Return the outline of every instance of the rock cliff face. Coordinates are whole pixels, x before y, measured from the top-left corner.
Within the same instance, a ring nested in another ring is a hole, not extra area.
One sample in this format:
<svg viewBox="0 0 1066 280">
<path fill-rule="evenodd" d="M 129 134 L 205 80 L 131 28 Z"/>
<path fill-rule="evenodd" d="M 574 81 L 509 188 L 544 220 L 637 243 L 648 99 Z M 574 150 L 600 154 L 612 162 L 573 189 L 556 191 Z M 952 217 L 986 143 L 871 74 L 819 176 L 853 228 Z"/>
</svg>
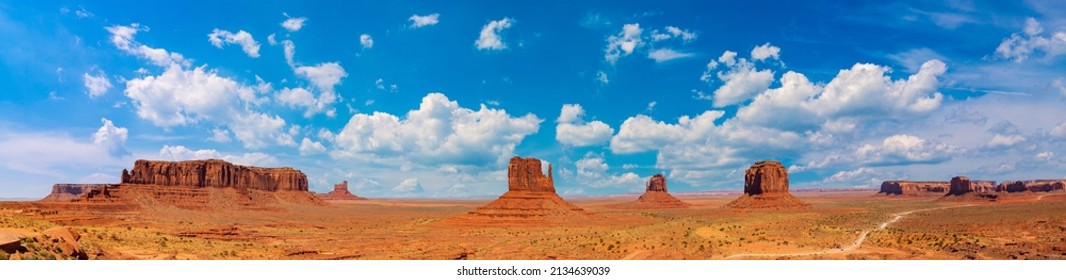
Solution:
<svg viewBox="0 0 1066 280">
<path fill-rule="evenodd" d="M 919 195 L 931 193 L 942 194 L 947 192 L 950 186 L 950 182 L 944 181 L 887 181 L 883 182 L 879 193 L 893 195 Z"/>
<path fill-rule="evenodd" d="M 548 174 L 544 175 L 541 170 L 541 160 L 534 158 L 521 158 L 516 156 L 511 159 L 508 168 L 508 191 L 495 200 L 464 215 L 451 218 L 448 222 L 499 225 L 535 225 L 565 222 L 571 222 L 575 219 L 586 219 L 591 215 L 580 208 L 564 200 L 556 194 L 553 181 L 551 165 L 548 169 Z"/>
<path fill-rule="evenodd" d="M 366 200 L 366 198 L 359 197 L 349 192 L 348 187 L 348 181 L 342 181 L 344 182 L 335 185 L 333 191 L 325 194 L 318 194 L 317 196 L 325 200 Z"/>
<path fill-rule="evenodd" d="M 996 191 L 1005 192 L 1023 192 L 1027 191 L 1034 192 L 1045 192 L 1063 190 L 1066 185 L 1066 180 L 1030 180 L 1028 181 L 1015 181 L 1003 182 L 996 186 Z"/>
<path fill-rule="evenodd" d="M 267 168 L 236 165 L 221 160 L 209 159 L 176 162 L 162 161 L 137 160 L 132 171 L 123 170 L 122 179 L 122 184 L 133 184 L 167 186 L 213 187 L 218 188 L 243 188 L 270 191 L 308 191 L 307 177 L 301 171 L 286 167 L 280 168 Z"/>
<path fill-rule="evenodd" d="M 651 177 L 646 184 L 646 192 L 667 192 L 667 188 L 666 179 L 662 172 Z"/>
<path fill-rule="evenodd" d="M 646 191 L 635 201 L 613 205 L 610 207 L 621 208 L 651 209 L 664 208 L 688 208 L 690 204 L 683 202 L 667 192 L 667 179 L 662 173 L 652 176 L 646 184 Z"/>
<path fill-rule="evenodd" d="M 985 193 L 996 192 L 996 181 L 978 180 L 971 180 L 971 190 L 975 192 Z"/>
<path fill-rule="evenodd" d="M 744 195 L 730 203 L 726 206 L 736 208 L 757 208 L 774 209 L 805 208 L 809 205 L 797 199 L 789 193 L 789 187 L 787 171 L 780 162 L 774 161 L 761 161 L 756 163 L 746 170 L 745 175 Z"/>
<path fill-rule="evenodd" d="M 962 195 L 973 191 L 970 179 L 964 176 L 956 176 L 951 179 L 948 195 Z"/>
<path fill-rule="evenodd" d="M 108 187 L 114 187 L 118 185 L 100 184 L 55 184 L 50 194 L 42 199 L 44 201 L 68 201 L 75 200 L 95 189 L 105 189 Z"/>
<path fill-rule="evenodd" d="M 541 160 L 534 158 L 522 158 L 515 156 L 510 160 L 508 168 L 508 191 L 542 191 L 555 193 L 555 190 L 552 175 L 552 168 L 550 163 L 548 167 L 548 176 L 543 175 Z"/>
</svg>

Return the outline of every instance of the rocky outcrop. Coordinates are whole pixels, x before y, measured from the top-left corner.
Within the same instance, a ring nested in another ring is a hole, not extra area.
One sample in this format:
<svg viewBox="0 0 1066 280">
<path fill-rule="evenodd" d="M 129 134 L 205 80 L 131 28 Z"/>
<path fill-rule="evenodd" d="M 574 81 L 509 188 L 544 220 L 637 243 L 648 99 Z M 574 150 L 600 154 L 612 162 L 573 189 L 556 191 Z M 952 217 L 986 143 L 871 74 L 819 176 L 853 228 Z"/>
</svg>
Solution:
<svg viewBox="0 0 1066 280">
<path fill-rule="evenodd" d="M 727 206 L 735 208 L 753 208 L 776 209 L 803 208 L 810 205 L 797 199 L 789 193 L 789 184 L 787 171 L 781 163 L 776 161 L 758 161 L 745 171 L 745 177 L 744 194 L 739 198 L 728 204 Z"/>
<path fill-rule="evenodd" d="M 325 200 L 365 200 L 367 199 L 355 195 L 348 191 L 348 182 L 346 181 L 341 182 L 343 183 L 335 184 L 334 188 L 331 192 L 324 194 L 317 194 L 318 197 Z"/>
<path fill-rule="evenodd" d="M 306 175 L 300 171 L 288 167 L 274 168 L 252 167 L 232 164 L 223 160 L 209 159 L 174 162 L 165 161 L 137 160 L 132 171 L 123 170 L 122 179 L 122 184 L 134 184 L 164 186 L 179 186 L 252 189 L 268 191 L 308 191 L 308 184 Z"/>
<path fill-rule="evenodd" d="M 508 191 L 536 191 L 555 192 L 554 184 L 552 176 L 552 168 L 550 163 L 548 167 L 548 176 L 543 175 L 541 160 L 534 158 L 521 158 L 516 156 L 511 158 L 508 168 Z"/>
<path fill-rule="evenodd" d="M 495 200 L 466 214 L 450 219 L 449 222 L 497 225 L 538 225 L 547 223 L 572 222 L 576 219 L 586 218 L 590 215 L 580 208 L 564 200 L 556 194 L 552 174 L 551 164 L 548 168 L 548 175 L 543 174 L 541 170 L 541 160 L 534 158 L 521 158 L 516 156 L 511 159 L 508 166 L 508 191 Z"/>
<path fill-rule="evenodd" d="M 944 181 L 886 181 L 882 183 L 879 193 L 889 195 L 912 195 L 935 194 L 942 194 L 947 192 L 950 186 L 950 182 Z"/>
<path fill-rule="evenodd" d="M 112 184 L 54 184 L 51 193 L 42 199 L 42 201 L 67 201 L 76 200 L 85 195 L 94 189 L 104 189 L 117 186 Z"/>
<path fill-rule="evenodd" d="M 652 209 L 661 208 L 688 208 L 690 204 L 683 202 L 667 192 L 667 183 L 666 178 L 662 173 L 652 176 L 646 184 L 646 191 L 636 201 L 614 205 L 611 207 L 620 208 Z"/>
<path fill-rule="evenodd" d="M 996 186 L 996 191 L 1013 193 L 1018 192 L 1046 192 L 1062 190 L 1066 189 L 1066 180 L 1030 180 L 1028 181 L 1015 181 L 1003 182 Z"/>
<path fill-rule="evenodd" d="M 951 179 L 950 184 L 948 195 L 962 195 L 973 191 L 970 179 L 964 176 L 956 176 Z"/>
<path fill-rule="evenodd" d="M 984 193 L 990 193 L 996 191 L 996 181 L 980 180 L 971 180 L 971 190 L 975 192 Z"/>
</svg>

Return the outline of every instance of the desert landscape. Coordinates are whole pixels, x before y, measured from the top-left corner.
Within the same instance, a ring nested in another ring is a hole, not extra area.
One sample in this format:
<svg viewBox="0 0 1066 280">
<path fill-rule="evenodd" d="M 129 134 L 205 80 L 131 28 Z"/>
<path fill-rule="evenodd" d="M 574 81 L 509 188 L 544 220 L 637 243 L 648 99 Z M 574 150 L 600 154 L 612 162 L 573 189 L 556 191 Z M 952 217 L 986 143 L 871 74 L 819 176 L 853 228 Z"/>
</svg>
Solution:
<svg viewBox="0 0 1066 280">
<path fill-rule="evenodd" d="M 307 190 L 307 177 L 296 169 L 247 167 L 218 160 L 171 162 L 138 160 L 131 171 L 123 170 L 120 184 L 56 184 L 48 198 L 29 202 L 0 202 L 0 258 L 5 259 L 429 259 L 962 259 L 1066 259 L 1066 196 L 1062 181 L 1021 181 L 998 184 L 960 177 L 944 182 L 887 181 L 881 189 L 789 190 L 787 172 L 778 161 L 759 161 L 745 172 L 745 184 L 735 191 L 669 194 L 665 175 L 652 176 L 642 194 L 565 199 L 556 194 L 551 166 L 543 167 L 539 159 L 513 157 L 508 167 L 508 187 L 497 200 L 413 199 L 364 199 L 349 192 L 347 182 L 338 183 L 330 193 L 317 195 Z"/>
</svg>

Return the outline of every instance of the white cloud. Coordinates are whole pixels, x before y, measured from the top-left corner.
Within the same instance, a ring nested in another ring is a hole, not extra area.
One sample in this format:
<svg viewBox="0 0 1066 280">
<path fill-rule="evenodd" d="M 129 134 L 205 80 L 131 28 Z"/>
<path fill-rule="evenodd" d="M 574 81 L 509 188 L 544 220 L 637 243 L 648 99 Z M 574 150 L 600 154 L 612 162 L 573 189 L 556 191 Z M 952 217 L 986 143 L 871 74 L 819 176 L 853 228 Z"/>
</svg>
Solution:
<svg viewBox="0 0 1066 280">
<path fill-rule="evenodd" d="M 1044 152 L 1038 153 L 1034 158 L 1039 161 L 1051 161 L 1053 158 L 1054 160 L 1055 152 L 1046 151 Z"/>
<path fill-rule="evenodd" d="M 643 187 L 640 176 L 632 172 L 628 172 L 621 174 L 608 174 L 609 166 L 601 155 L 589 152 L 581 159 L 575 162 L 579 182 L 583 185 L 594 187 L 614 187 L 624 189 L 634 189 L 639 187 Z"/>
<path fill-rule="evenodd" d="M 294 60 L 295 50 L 295 46 L 293 42 L 289 40 L 284 40 L 282 42 L 284 50 L 284 55 L 287 63 L 291 66 L 295 66 Z"/>
<path fill-rule="evenodd" d="M 290 32 L 295 32 L 300 30 L 303 26 L 307 19 L 306 17 L 292 18 L 290 17 L 280 24 Z M 287 18 L 288 16 L 286 13 L 285 15 Z"/>
<path fill-rule="evenodd" d="M 934 163 L 941 162 L 960 152 L 960 148 L 956 146 L 948 144 L 935 142 L 910 135 L 903 134 L 899 134 L 885 138 L 881 143 L 865 144 L 857 148 L 854 152 L 855 158 L 868 164 L 881 165 L 896 165 L 918 163 Z"/>
<path fill-rule="evenodd" d="M 359 38 L 361 46 L 365 49 L 369 49 L 373 47 L 374 43 L 374 42 L 372 38 L 369 34 L 361 34 Z"/>
<path fill-rule="evenodd" d="M 276 34 L 272 33 L 267 37 L 269 45 L 273 46 L 278 44 L 278 42 L 276 40 Z"/>
<path fill-rule="evenodd" d="M 760 46 L 756 46 L 751 52 L 751 56 L 753 60 L 760 61 L 764 60 L 768 58 L 773 58 L 775 61 L 780 59 L 779 52 L 780 54 L 780 48 L 769 44 L 770 43 L 766 43 Z"/>
<path fill-rule="evenodd" d="M 439 19 L 440 13 L 434 13 L 427 15 L 412 15 L 408 20 L 412 22 L 411 24 L 411 28 L 418 28 L 426 26 L 430 26 L 439 23 Z"/>
<path fill-rule="evenodd" d="M 112 86 L 106 74 L 102 72 L 97 76 L 91 75 L 88 73 L 83 74 L 84 85 L 88 94 L 91 98 L 95 98 L 100 96 L 106 93 Z"/>
<path fill-rule="evenodd" d="M 324 112 L 331 117 L 335 115 L 335 109 L 331 107 L 337 100 L 337 96 L 335 92 L 335 86 L 339 84 L 343 78 L 347 77 L 348 75 L 342 66 L 337 62 L 330 62 L 328 63 L 321 63 L 315 66 L 299 66 L 294 69 L 295 74 L 303 77 L 309 81 L 318 89 L 319 95 L 317 98 L 310 98 L 310 92 L 305 90 L 298 92 L 288 92 L 292 95 L 290 100 L 286 104 L 304 107 L 308 107 L 304 115 L 308 117 L 320 112 Z"/>
<path fill-rule="evenodd" d="M 584 109 L 578 104 L 565 104 L 562 108 L 559 118 L 557 120 L 558 124 L 556 127 L 556 140 L 566 145 L 578 147 L 583 146 L 590 146 L 600 144 L 609 140 L 615 131 L 606 124 L 600 121 L 594 121 L 586 123 L 581 119 L 584 114 Z"/>
<path fill-rule="evenodd" d="M 114 156 L 120 156 L 128 154 L 125 148 L 125 143 L 128 137 L 128 130 L 123 127 L 116 127 L 111 120 L 105 118 L 101 118 L 102 125 L 92 136 L 93 143 L 106 149 Z"/>
<path fill-rule="evenodd" d="M 419 193 L 423 193 L 424 189 L 417 178 L 407 178 L 402 181 L 396 186 L 391 191 L 402 194 Z"/>
<path fill-rule="evenodd" d="M 243 30 L 239 30 L 236 34 L 229 31 L 216 28 L 209 35 L 208 33 L 209 42 L 216 47 L 220 49 L 223 47 L 223 44 L 237 44 L 241 46 L 243 51 L 250 57 L 256 58 L 259 57 L 259 51 L 260 47 L 259 43 L 255 40 L 251 34 Z"/>
<path fill-rule="evenodd" d="M 602 85 L 606 85 L 609 83 L 608 76 L 604 71 L 598 71 L 596 75 L 596 77 L 597 81 L 601 83 Z"/>
<path fill-rule="evenodd" d="M 1049 131 L 1049 135 L 1059 138 L 1064 139 L 1066 139 L 1066 122 L 1061 122 Z"/>
<path fill-rule="evenodd" d="M 505 110 L 489 109 L 483 105 L 476 111 L 461 107 L 441 93 L 431 93 L 424 97 L 418 109 L 410 111 L 402 118 L 383 112 L 376 112 L 372 114 L 355 114 L 333 142 L 338 149 L 333 152 L 334 157 L 392 162 L 396 165 L 410 165 L 435 166 L 447 164 L 483 167 L 492 164 L 503 164 L 513 153 L 514 147 L 527 136 L 537 132 L 541 120 L 531 113 L 521 117 L 511 117 Z"/>
<path fill-rule="evenodd" d="M 1026 140 L 1024 136 L 1013 134 L 1015 135 L 1005 135 L 996 133 L 993 137 L 987 144 L 988 147 L 997 148 L 1008 147 L 1013 146 Z"/>
<path fill-rule="evenodd" d="M 713 106 L 718 107 L 723 107 L 743 102 L 749 99 L 767 89 L 773 80 L 774 76 L 772 71 L 768 70 L 757 70 L 753 63 L 744 58 L 736 59 L 736 52 L 726 51 L 715 61 L 710 62 L 706 71 L 701 78 L 705 81 L 710 82 L 710 73 L 717 67 L 718 63 L 722 63 L 729 67 L 729 71 L 718 71 L 717 78 L 725 83 L 713 92 Z"/>
<path fill-rule="evenodd" d="M 660 49 L 656 49 L 649 52 L 648 58 L 652 59 L 657 63 L 663 62 L 676 59 L 690 57 L 695 55 L 692 53 L 685 53 L 676 51 L 672 49 L 666 48 L 662 48 Z"/>
<path fill-rule="evenodd" d="M 657 102 L 656 101 L 653 101 L 649 102 L 646 108 L 646 111 L 650 111 L 654 110 L 654 109 L 657 104 Z"/>
<path fill-rule="evenodd" d="M 639 23 L 624 24 L 621 32 L 616 35 L 610 36 L 607 40 L 608 43 L 605 52 L 605 60 L 612 64 L 614 64 L 620 57 L 630 55 L 639 46 L 643 44 L 643 40 L 641 39 L 642 29 L 640 28 Z"/>
<path fill-rule="evenodd" d="M 1055 32 L 1046 37 L 1040 35 L 1044 31 L 1039 22 L 1032 18 L 1028 18 L 1023 33 L 1014 33 L 1009 37 L 1005 38 L 996 49 L 995 54 L 1002 59 L 1012 60 L 1016 62 L 1022 62 L 1026 60 L 1036 52 L 1044 52 L 1044 59 L 1050 59 L 1066 53 L 1066 31 L 1061 31 Z"/>
<path fill-rule="evenodd" d="M 242 165 L 266 167 L 278 164 L 277 159 L 269 155 L 262 153 L 247 153 L 238 155 L 221 153 L 213 149 L 208 149 L 192 150 L 180 145 L 173 146 L 165 145 L 159 151 L 159 159 L 173 161 L 209 159 L 219 159 L 236 164 Z"/>
<path fill-rule="evenodd" d="M 653 30 L 651 36 L 652 40 L 657 42 L 666 40 L 674 38 L 679 38 L 683 40 L 683 42 L 690 42 L 696 39 L 698 37 L 695 33 L 688 30 L 683 30 L 680 28 L 672 26 L 668 26 L 665 28 L 665 32 L 658 30 Z"/>
<path fill-rule="evenodd" d="M 211 130 L 212 133 L 212 137 L 207 140 L 211 141 L 225 143 L 232 141 L 231 136 L 230 138 L 229 133 L 226 129 L 215 128 Z"/>
<path fill-rule="evenodd" d="M 307 138 L 303 138 L 299 147 L 299 155 L 311 155 L 325 153 L 326 149 L 323 144 L 311 140 Z"/>
<path fill-rule="evenodd" d="M 279 103 L 296 107 L 313 107 L 315 103 L 315 98 L 311 92 L 303 88 L 285 88 L 279 91 L 278 90 L 277 98 Z"/>
<path fill-rule="evenodd" d="M 64 178 L 71 173 L 71 169 L 91 167 L 108 166 L 121 164 L 112 155 L 108 149 L 107 145 L 100 145 L 85 141 L 83 137 L 76 138 L 65 135 L 52 133 L 22 132 L 9 131 L 0 126 L 0 167 L 24 173 L 43 175 L 58 178 Z"/>
<path fill-rule="evenodd" d="M 483 27 L 478 38 L 475 42 L 477 49 L 482 50 L 488 49 L 489 50 L 500 50 L 508 48 L 500 36 L 500 32 L 507 28 L 511 27 L 513 20 L 505 17 L 504 19 L 491 21 Z"/>
<path fill-rule="evenodd" d="M 678 124 L 670 124 L 660 121 L 656 121 L 645 115 L 641 114 L 625 119 L 618 132 L 610 141 L 611 152 L 618 154 L 627 154 L 659 149 L 670 145 L 679 143 L 687 139 L 706 138 L 711 129 L 715 129 L 714 121 L 725 114 L 721 111 L 707 111 L 695 118 L 684 116 L 680 118 Z"/>
<path fill-rule="evenodd" d="M 111 42 L 119 49 L 128 53 L 148 60 L 158 66 L 166 67 L 170 65 L 175 65 L 188 66 L 191 62 L 185 59 L 181 54 L 168 52 L 164 49 L 151 48 L 135 41 L 133 37 L 140 31 L 148 31 L 148 27 L 143 27 L 136 23 L 126 26 L 117 25 L 104 28 L 111 33 Z"/>
</svg>

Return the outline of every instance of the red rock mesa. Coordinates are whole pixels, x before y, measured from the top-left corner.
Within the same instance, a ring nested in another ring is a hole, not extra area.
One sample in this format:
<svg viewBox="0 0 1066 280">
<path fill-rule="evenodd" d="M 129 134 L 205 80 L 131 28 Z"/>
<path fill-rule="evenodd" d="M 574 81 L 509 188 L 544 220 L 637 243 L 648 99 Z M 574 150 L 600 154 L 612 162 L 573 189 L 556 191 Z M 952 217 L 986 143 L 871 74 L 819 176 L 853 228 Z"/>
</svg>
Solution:
<svg viewBox="0 0 1066 280">
<path fill-rule="evenodd" d="M 513 224 L 513 223 L 538 224 L 534 221 L 549 222 L 560 222 L 572 218 L 580 218 L 590 215 L 582 209 L 564 200 L 556 194 L 552 174 L 552 168 L 549 164 L 547 177 L 542 172 L 541 160 L 534 158 L 521 158 L 516 156 L 510 160 L 508 168 L 508 191 L 495 200 L 453 220 L 463 222 Z"/>
<path fill-rule="evenodd" d="M 366 200 L 366 198 L 360 197 L 353 194 L 349 192 L 348 187 L 348 181 L 342 181 L 344 182 L 335 185 L 333 191 L 325 194 L 317 194 L 318 197 L 324 200 Z"/>
<path fill-rule="evenodd" d="M 666 178 L 662 173 L 652 176 L 646 184 L 646 191 L 636 201 L 617 205 L 620 208 L 639 208 L 643 209 L 662 208 L 686 208 L 691 205 L 678 199 L 667 192 L 667 183 Z"/>
</svg>

